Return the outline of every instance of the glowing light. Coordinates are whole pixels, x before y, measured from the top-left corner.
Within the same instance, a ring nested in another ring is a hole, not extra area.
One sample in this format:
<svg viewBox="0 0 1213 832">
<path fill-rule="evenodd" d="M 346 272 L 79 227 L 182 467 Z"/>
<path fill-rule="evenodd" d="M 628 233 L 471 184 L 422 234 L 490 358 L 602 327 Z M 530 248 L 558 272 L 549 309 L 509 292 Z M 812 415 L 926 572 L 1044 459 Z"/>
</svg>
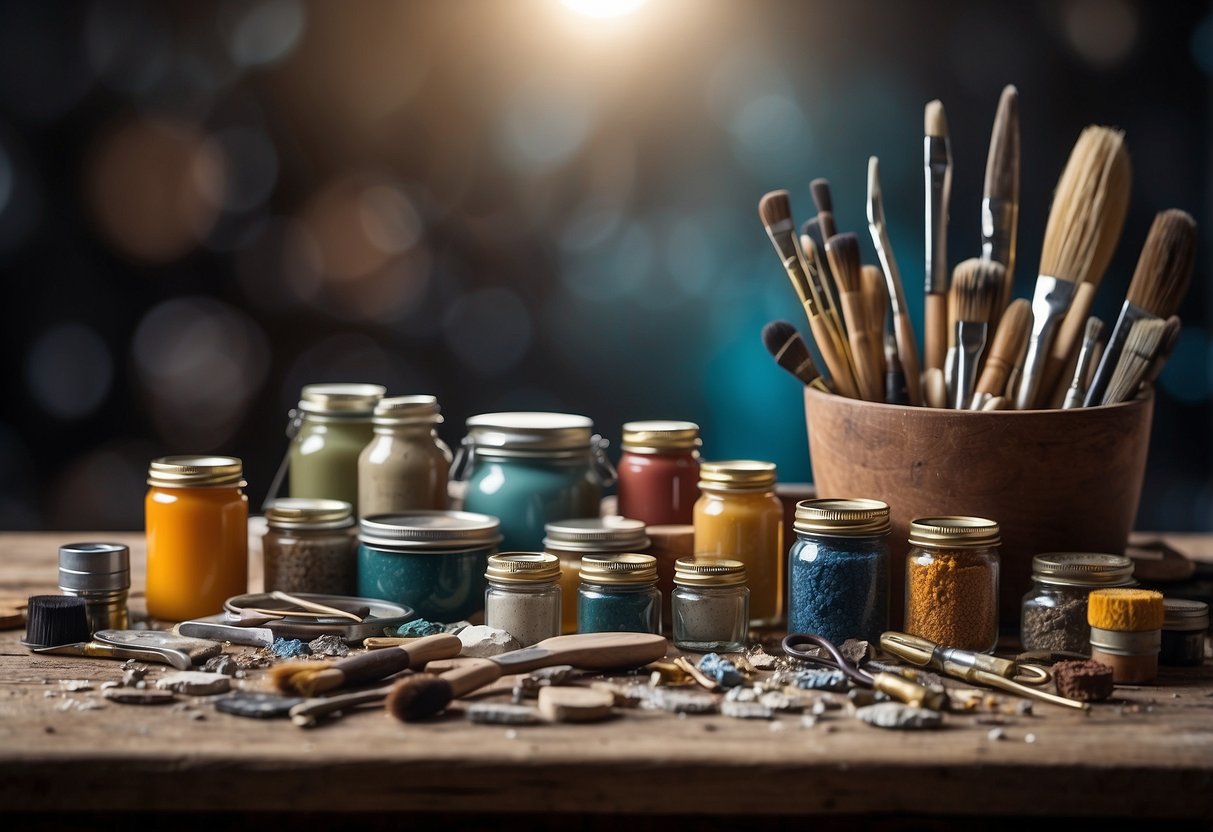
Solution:
<svg viewBox="0 0 1213 832">
<path fill-rule="evenodd" d="M 620 17 L 633 12 L 637 10 L 647 3 L 647 0 L 562 0 L 563 4 L 572 11 L 591 17 L 603 19 Z"/>
</svg>

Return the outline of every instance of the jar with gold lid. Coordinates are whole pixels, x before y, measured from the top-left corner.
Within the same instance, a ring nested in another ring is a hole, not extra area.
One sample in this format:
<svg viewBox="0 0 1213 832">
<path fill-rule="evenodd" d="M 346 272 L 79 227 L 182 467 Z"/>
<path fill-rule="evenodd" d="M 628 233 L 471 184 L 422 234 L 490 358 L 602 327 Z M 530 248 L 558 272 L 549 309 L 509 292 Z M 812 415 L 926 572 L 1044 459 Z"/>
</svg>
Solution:
<svg viewBox="0 0 1213 832">
<path fill-rule="evenodd" d="M 524 648 L 561 634 L 561 569 L 559 559 L 553 555 L 537 552 L 510 552 L 489 556 L 486 577 L 488 584 L 485 596 L 485 622 L 487 626 L 508 631 Z"/>
<path fill-rule="evenodd" d="M 1087 620 L 1088 595 L 1092 590 L 1107 587 L 1135 587 L 1132 560 L 1124 555 L 1078 552 L 1056 552 L 1037 555 L 1032 560 L 1032 588 L 1022 597 L 1020 639 L 1024 650 L 1039 650 L 1089 655 L 1090 627 Z"/>
<path fill-rule="evenodd" d="M 647 525 L 683 525 L 692 523 L 694 505 L 699 495 L 700 462 L 699 449 L 702 443 L 698 425 L 692 422 L 651 420 L 624 423 L 622 431 L 621 455 L 618 466 L 617 509 L 619 514 L 643 521 Z"/>
<path fill-rule="evenodd" d="M 436 397 L 427 395 L 381 398 L 375 405 L 372 419 L 373 437 L 360 453 L 358 460 L 358 510 L 360 516 L 416 510 L 445 510 L 448 506 L 448 485 L 452 451 L 437 435 L 436 426 L 443 421 Z"/>
<path fill-rule="evenodd" d="M 695 505 L 693 519 L 696 558 L 723 558 L 739 560 L 745 565 L 751 594 L 750 606 L 751 626 L 772 626 L 782 623 L 784 594 L 783 505 L 775 493 L 777 468 L 773 462 L 754 460 L 705 461 L 700 468 L 700 496 Z"/>
<path fill-rule="evenodd" d="M 676 561 L 672 605 L 674 643 L 681 649 L 705 652 L 735 652 L 745 649 L 749 627 L 749 590 L 746 584 L 745 565 L 738 560 L 683 558 Z"/>
<path fill-rule="evenodd" d="M 603 632 L 639 632 L 661 634 L 661 594 L 657 586 L 656 559 L 650 555 L 626 553 L 613 555 L 588 555 L 582 558 L 580 569 L 580 583 L 578 593 L 578 629 L 580 633 Z"/>
<path fill-rule="evenodd" d="M 650 543 L 645 524 L 641 521 L 616 515 L 608 515 L 603 517 L 564 519 L 545 524 L 544 550 L 558 558 L 560 563 L 560 584 L 562 591 L 562 631 L 567 634 L 577 633 L 577 593 L 580 580 L 580 563 L 584 556 L 594 554 L 645 553 Z"/>
<path fill-rule="evenodd" d="M 352 595 L 356 592 L 357 574 L 357 540 L 352 506 L 344 501 L 297 498 L 281 498 L 269 504 L 265 511 L 267 530 L 262 539 L 265 591 L 338 595 Z"/>
<path fill-rule="evenodd" d="M 303 387 L 292 426 L 296 429 L 289 448 L 289 495 L 293 497 L 340 500 L 358 506 L 359 455 L 372 439 L 372 416 L 376 403 L 386 394 L 386 388 L 376 384 L 333 383 L 329 384 L 310 384 Z"/>
<path fill-rule="evenodd" d="M 990 652 L 996 647 L 998 635 L 999 556 L 1000 532 L 998 522 L 984 518 L 963 516 L 938 516 L 915 519 L 911 522 L 906 567 L 905 603 L 905 631 L 942 645 L 980 652 Z"/>
</svg>

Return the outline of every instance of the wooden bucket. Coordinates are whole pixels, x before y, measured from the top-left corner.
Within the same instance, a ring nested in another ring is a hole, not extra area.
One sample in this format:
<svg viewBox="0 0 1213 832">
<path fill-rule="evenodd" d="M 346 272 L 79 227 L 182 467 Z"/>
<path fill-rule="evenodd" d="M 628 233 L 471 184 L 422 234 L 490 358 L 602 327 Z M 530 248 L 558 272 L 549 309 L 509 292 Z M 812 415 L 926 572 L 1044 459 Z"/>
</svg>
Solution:
<svg viewBox="0 0 1213 832">
<path fill-rule="evenodd" d="M 871 403 L 805 388 L 805 409 L 814 482 L 819 497 L 880 499 L 891 506 L 890 624 L 899 629 L 904 611 L 904 580 L 909 524 L 915 518 L 938 515 L 973 515 L 996 520 L 1001 525 L 1000 620 L 1003 631 L 1018 629 L 1022 596 L 1030 589 L 1031 560 L 1036 554 L 1061 551 L 1124 553 L 1135 520 L 1147 461 L 1153 405 L 1151 393 L 1117 405 L 1060 410 L 973 412 Z"/>
</svg>

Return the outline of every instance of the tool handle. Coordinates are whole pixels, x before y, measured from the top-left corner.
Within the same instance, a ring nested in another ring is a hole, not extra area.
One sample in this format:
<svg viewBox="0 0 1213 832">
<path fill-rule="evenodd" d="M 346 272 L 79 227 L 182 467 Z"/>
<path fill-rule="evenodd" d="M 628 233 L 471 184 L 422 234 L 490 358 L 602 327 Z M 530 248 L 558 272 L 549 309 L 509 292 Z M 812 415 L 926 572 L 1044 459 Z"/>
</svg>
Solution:
<svg viewBox="0 0 1213 832">
<path fill-rule="evenodd" d="M 909 402 L 912 406 L 919 406 L 922 402 L 920 379 L 920 365 L 914 331 L 907 312 L 903 309 L 894 317 L 894 330 L 900 359 L 906 379 Z"/>
<path fill-rule="evenodd" d="M 448 634 L 438 634 L 419 639 L 406 646 L 400 646 L 395 649 L 370 650 L 365 653 L 336 662 L 332 669 L 342 671 L 345 687 L 382 679 L 406 669 L 421 669 L 431 660 L 457 656 L 462 648 L 462 644 L 456 636 Z"/>
<path fill-rule="evenodd" d="M 948 312 L 946 295 L 941 293 L 926 295 L 924 308 L 925 368 L 934 368 L 943 369 L 947 347 Z"/>
<path fill-rule="evenodd" d="M 391 690 L 391 685 L 378 688 L 341 694 L 330 697 L 319 697 L 307 699 L 291 708 L 289 714 L 294 725 L 301 727 L 314 727 L 317 717 L 343 710 L 354 706 L 382 701 Z"/>
<path fill-rule="evenodd" d="M 441 678 L 450 684 L 452 691 L 452 697 L 456 699 L 467 695 L 499 679 L 504 673 L 503 667 L 490 659 L 467 659 L 457 667 L 441 674 Z"/>
<path fill-rule="evenodd" d="M 808 319 L 812 335 L 829 373 L 832 385 L 839 394 L 851 398 L 860 398 L 851 369 L 844 356 L 836 350 L 834 338 L 827 322 L 821 315 L 809 313 Z"/>
<path fill-rule="evenodd" d="M 882 380 L 871 361 L 872 348 L 862 295 L 858 292 L 842 292 L 841 297 L 843 312 L 848 324 L 848 333 L 855 372 L 862 397 L 869 401 L 883 401 Z"/>
</svg>

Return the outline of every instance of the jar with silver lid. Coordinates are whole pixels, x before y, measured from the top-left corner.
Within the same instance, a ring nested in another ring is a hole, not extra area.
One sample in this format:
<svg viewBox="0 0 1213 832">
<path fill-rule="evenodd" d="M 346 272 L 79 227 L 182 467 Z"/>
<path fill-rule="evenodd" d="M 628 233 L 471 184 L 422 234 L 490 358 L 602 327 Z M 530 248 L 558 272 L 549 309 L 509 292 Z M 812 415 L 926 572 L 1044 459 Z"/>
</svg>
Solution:
<svg viewBox="0 0 1213 832">
<path fill-rule="evenodd" d="M 265 590 L 293 593 L 312 593 L 338 595 L 353 595 L 356 588 L 356 541 L 352 506 L 345 501 L 296 498 L 281 498 L 268 505 L 265 512 L 267 530 L 262 539 Z"/>
<path fill-rule="evenodd" d="M 129 625 L 128 598 L 130 585 L 129 548 L 123 544 L 86 542 L 63 545 L 59 550 L 59 590 L 65 594 L 84 598 L 90 632 L 111 629 L 127 629 Z"/>
<path fill-rule="evenodd" d="M 1032 588 L 1022 597 L 1020 637 L 1024 649 L 1089 655 L 1090 629 L 1087 619 L 1088 595 L 1092 589 L 1136 586 L 1131 559 L 1122 555 L 1074 552 L 1037 554 L 1032 560 Z"/>
<path fill-rule="evenodd" d="M 415 510 L 445 510 L 448 506 L 448 484 L 452 452 L 438 436 L 435 427 L 443 421 L 436 397 L 429 395 L 383 398 L 376 403 L 372 420 L 374 437 L 361 451 L 358 461 L 358 511 L 361 516 Z"/>
<path fill-rule="evenodd" d="M 1210 623 L 1208 604 L 1202 601 L 1164 597 L 1164 618 L 1161 636 L 1160 664 L 1171 666 L 1200 666 L 1204 661 L 1206 636 Z"/>
<path fill-rule="evenodd" d="M 646 533 L 646 525 L 641 521 L 616 515 L 602 517 L 569 519 L 546 523 L 545 527 L 544 550 L 559 559 L 561 572 L 559 581 L 562 592 L 562 633 L 577 633 L 577 593 L 580 580 L 580 567 L 582 556 L 597 554 L 645 553 L 651 542 Z"/>
<path fill-rule="evenodd" d="M 507 631 L 524 647 L 532 645 L 561 633 L 561 612 L 560 561 L 553 555 L 542 553 L 500 553 L 489 557 L 486 575 L 488 586 L 485 595 L 485 622 L 487 626 Z"/>
<path fill-rule="evenodd" d="M 676 561 L 672 605 L 674 643 L 681 649 L 705 652 L 737 652 L 745 649 L 749 628 L 749 590 L 746 584 L 746 569 L 742 562 L 729 559 L 682 558 Z"/>
</svg>

